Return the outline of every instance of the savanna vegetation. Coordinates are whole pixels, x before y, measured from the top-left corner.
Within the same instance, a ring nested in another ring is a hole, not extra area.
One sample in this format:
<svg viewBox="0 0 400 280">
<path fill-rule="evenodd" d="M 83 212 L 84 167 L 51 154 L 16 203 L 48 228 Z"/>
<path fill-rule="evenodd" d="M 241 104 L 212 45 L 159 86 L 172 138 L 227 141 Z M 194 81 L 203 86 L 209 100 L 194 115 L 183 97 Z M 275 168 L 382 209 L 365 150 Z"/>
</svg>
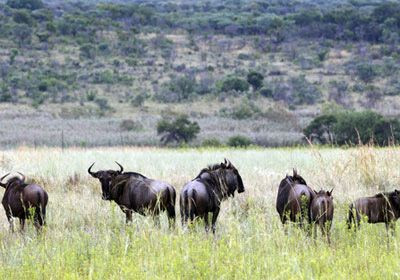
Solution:
<svg viewBox="0 0 400 280">
<path fill-rule="evenodd" d="M 32 224 L 28 223 L 24 233 L 10 233 L 4 211 L 0 209 L 0 277 L 18 279 L 80 279 L 107 278 L 130 279 L 136 278 L 167 279 L 219 278 L 256 279 L 264 278 L 285 279 L 294 277 L 298 279 L 322 278 L 326 279 L 349 278 L 355 279 L 376 278 L 394 279 L 398 277 L 399 257 L 399 233 L 388 239 L 384 224 L 363 224 L 357 234 L 348 230 L 345 222 L 349 203 L 358 197 L 369 195 L 398 187 L 399 169 L 399 151 L 395 148 L 375 148 L 370 145 L 348 149 L 326 149 L 283 148 L 275 149 L 201 149 L 117 148 L 86 149 L 70 148 L 63 151 L 59 148 L 23 148 L 1 152 L 0 170 L 3 174 L 11 170 L 24 172 L 28 180 L 41 184 L 48 191 L 47 226 L 39 236 Z M 178 215 L 176 228 L 170 231 L 166 215 L 161 216 L 161 227 L 156 227 L 152 218 L 134 214 L 132 224 L 125 225 L 125 216 L 116 204 L 101 199 L 101 188 L 99 182 L 88 174 L 86 169 L 96 159 L 96 169 L 114 168 L 114 160 L 121 162 L 127 170 L 131 170 L 171 183 L 179 192 L 184 184 L 194 178 L 202 168 L 211 163 L 221 162 L 225 156 L 230 159 L 242 176 L 246 191 L 223 202 L 215 236 L 205 233 L 203 224 L 197 222 L 189 231 L 182 230 Z M 279 181 L 295 166 L 313 189 L 333 189 L 335 209 L 330 245 L 320 236 L 315 240 L 294 225 L 290 225 L 285 233 L 275 208 L 275 202 Z"/>
<path fill-rule="evenodd" d="M 323 2 L 311 0 L 297 1 L 250 1 L 246 0 L 200 1 L 69 1 L 9 0 L 0 2 L 0 125 L 2 146 L 14 146 L 19 144 L 60 146 L 61 144 L 79 146 L 122 145 L 160 145 L 160 138 L 157 134 L 157 124 L 160 119 L 170 119 L 183 114 L 200 125 L 199 135 L 189 143 L 194 146 L 213 138 L 226 145 L 230 137 L 247 136 L 253 144 L 267 146 L 304 144 L 303 129 L 319 114 L 330 114 L 333 108 L 361 111 L 369 109 L 391 119 L 399 116 L 399 59 L 400 3 L 396 1 L 350 1 L 342 0 Z M 41 126 L 41 133 L 31 129 Z"/>
</svg>

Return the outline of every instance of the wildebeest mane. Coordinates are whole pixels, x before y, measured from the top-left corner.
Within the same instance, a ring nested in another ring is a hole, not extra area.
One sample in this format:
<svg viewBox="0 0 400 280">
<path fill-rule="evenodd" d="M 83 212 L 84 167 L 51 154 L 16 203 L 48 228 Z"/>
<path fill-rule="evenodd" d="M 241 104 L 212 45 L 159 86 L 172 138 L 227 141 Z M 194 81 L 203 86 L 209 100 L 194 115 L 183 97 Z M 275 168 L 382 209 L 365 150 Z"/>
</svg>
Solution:
<svg viewBox="0 0 400 280">
<path fill-rule="evenodd" d="M 224 197 L 231 194 L 228 193 L 228 187 L 226 181 L 225 174 L 225 170 L 230 169 L 230 167 L 228 167 L 224 164 L 222 163 L 220 164 L 209 165 L 207 168 L 202 169 L 198 175 L 192 180 L 200 180 L 206 187 L 207 191 L 211 197 L 212 199 L 215 195 L 215 191 L 216 191 L 220 192 L 223 196 Z M 201 177 L 201 175 L 206 174 L 204 173 L 210 174 L 208 178 Z"/>
<path fill-rule="evenodd" d="M 7 181 L 6 185 L 7 187 L 12 185 L 17 184 L 21 187 L 25 187 L 29 185 L 28 184 L 22 181 L 20 177 L 16 176 L 9 178 Z"/>
</svg>

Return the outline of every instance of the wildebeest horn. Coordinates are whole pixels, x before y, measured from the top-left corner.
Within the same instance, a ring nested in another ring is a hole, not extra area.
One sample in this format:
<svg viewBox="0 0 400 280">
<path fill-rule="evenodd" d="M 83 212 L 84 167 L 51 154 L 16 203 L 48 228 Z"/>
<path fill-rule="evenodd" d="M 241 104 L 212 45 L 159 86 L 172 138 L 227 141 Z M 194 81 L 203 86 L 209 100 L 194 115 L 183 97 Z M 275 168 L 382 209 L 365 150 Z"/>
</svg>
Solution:
<svg viewBox="0 0 400 280">
<path fill-rule="evenodd" d="M 0 182 L 0 186 L 4 187 L 7 185 L 1 182 L 1 181 L 9 175 L 11 173 L 8 173 L 6 174 L 2 177 L 1 176 Z"/>
<path fill-rule="evenodd" d="M 91 166 L 90 164 L 90 167 L 88 169 L 88 173 L 93 176 L 95 176 L 95 173 L 91 171 L 91 169 L 94 165 L 95 163 L 94 161 Z"/>
<path fill-rule="evenodd" d="M 120 168 L 119 174 L 120 173 L 122 173 L 124 169 L 123 170 L 123 166 L 116 161 L 115 162 Z"/>
<path fill-rule="evenodd" d="M 329 195 L 331 195 L 334 189 L 334 186 L 331 190 L 330 192 L 329 190 Z"/>
<path fill-rule="evenodd" d="M 294 177 L 297 176 L 297 171 L 294 167 L 293 169 L 293 175 Z"/>
<path fill-rule="evenodd" d="M 22 177 L 22 182 L 25 182 L 25 178 L 26 179 L 24 174 L 20 173 L 22 172 L 16 172 L 19 173 Z"/>
</svg>

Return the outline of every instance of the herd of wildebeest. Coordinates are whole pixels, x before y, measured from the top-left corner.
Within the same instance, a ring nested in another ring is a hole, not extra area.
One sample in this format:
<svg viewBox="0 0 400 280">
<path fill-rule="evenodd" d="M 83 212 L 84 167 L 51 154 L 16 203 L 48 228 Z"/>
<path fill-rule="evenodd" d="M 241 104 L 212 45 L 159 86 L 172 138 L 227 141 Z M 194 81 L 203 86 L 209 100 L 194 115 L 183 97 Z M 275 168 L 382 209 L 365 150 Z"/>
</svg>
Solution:
<svg viewBox="0 0 400 280">
<path fill-rule="evenodd" d="M 175 210 L 176 192 L 173 186 L 167 183 L 149 178 L 136 172 L 124 172 L 124 167 L 117 162 L 120 170 L 101 170 L 96 172 L 92 171 L 94 163 L 87 169 L 89 174 L 100 181 L 102 190 L 102 199 L 116 202 L 126 216 L 126 223 L 131 222 L 133 212 L 145 215 L 153 215 L 157 223 L 160 212 L 166 212 L 172 228 L 175 224 Z M 221 207 L 221 202 L 229 197 L 234 197 L 235 191 L 241 193 L 245 191 L 242 179 L 237 169 L 230 161 L 225 159 L 223 163 L 212 165 L 203 169 L 194 179 L 184 185 L 180 194 L 180 214 L 183 227 L 198 218 L 204 219 L 205 231 L 209 232 L 209 213 L 212 213 L 211 228 L 215 234 L 217 218 Z M 319 226 L 323 235 L 330 241 L 329 233 L 334 213 L 332 190 L 328 191 L 324 190 L 314 191 L 294 169 L 292 176 L 287 175 L 280 183 L 275 206 L 283 224 L 290 220 L 303 228 L 314 229 L 315 237 Z M 40 230 L 45 223 L 46 208 L 48 200 L 48 193 L 39 185 L 25 182 L 25 176 L 21 173 L 8 179 L 4 184 L 3 180 L 11 174 L 9 173 L 0 179 L 0 184 L 5 190 L 2 201 L 8 221 L 13 232 L 13 218 L 19 218 L 23 231 L 26 219 L 32 218 L 36 228 Z M 379 193 L 374 196 L 359 198 L 349 205 L 348 228 L 358 228 L 363 217 L 370 223 L 385 223 L 387 230 L 396 228 L 394 222 L 400 217 L 400 190 L 395 190 L 391 192 Z"/>
</svg>

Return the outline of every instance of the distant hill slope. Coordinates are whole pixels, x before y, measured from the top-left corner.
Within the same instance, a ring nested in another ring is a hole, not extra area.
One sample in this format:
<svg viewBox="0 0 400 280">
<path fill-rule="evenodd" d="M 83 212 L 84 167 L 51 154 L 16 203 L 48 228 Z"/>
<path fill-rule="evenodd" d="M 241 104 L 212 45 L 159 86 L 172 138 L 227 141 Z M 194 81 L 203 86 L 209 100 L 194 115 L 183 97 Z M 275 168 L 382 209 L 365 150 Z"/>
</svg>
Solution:
<svg viewBox="0 0 400 280">
<path fill-rule="evenodd" d="M 141 130 L 126 132 L 130 144 L 156 144 L 158 139 L 154 132 L 157 119 L 184 113 L 203 124 L 200 139 L 217 138 L 222 140 L 231 135 L 246 134 L 259 144 L 272 145 L 300 143 L 302 127 L 322 111 L 342 107 L 355 110 L 372 109 L 389 116 L 398 116 L 400 111 L 399 47 L 400 33 L 400 2 L 376 1 L 129 1 L 125 4 L 99 2 L 47 1 L 37 9 L 31 9 L 30 1 L 14 0 L 0 5 L 0 101 L 2 110 L 12 119 L 3 119 L 3 145 L 23 143 L 50 144 L 53 130 L 64 131 L 59 120 L 68 119 L 91 123 L 100 118 L 116 127 L 125 119 L 132 119 L 140 123 Z M 29 137 L 34 131 L 20 137 L 13 138 L 14 121 L 28 119 L 41 124 L 42 114 L 50 123 L 40 129 L 47 132 L 33 140 Z M 113 145 L 124 143 L 113 129 L 106 129 L 107 137 L 114 140 L 99 140 L 103 135 L 89 132 L 88 140 L 81 140 L 79 133 L 70 144 L 77 145 Z M 88 125 L 87 129 L 101 130 L 103 124 L 99 125 Z M 148 137 L 139 137 L 144 131 Z M 39 114 L 30 118 L 32 112 Z"/>
</svg>

